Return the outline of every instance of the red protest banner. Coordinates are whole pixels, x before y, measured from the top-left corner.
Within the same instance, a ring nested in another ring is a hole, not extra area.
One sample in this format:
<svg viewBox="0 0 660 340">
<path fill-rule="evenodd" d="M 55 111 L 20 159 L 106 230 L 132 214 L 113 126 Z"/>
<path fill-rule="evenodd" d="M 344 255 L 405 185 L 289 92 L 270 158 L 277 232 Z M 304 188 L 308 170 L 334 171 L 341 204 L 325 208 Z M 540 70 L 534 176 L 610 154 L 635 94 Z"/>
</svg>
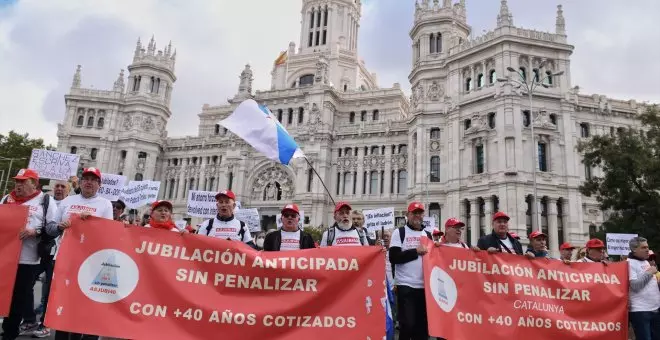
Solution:
<svg viewBox="0 0 660 340">
<path fill-rule="evenodd" d="M 241 243 L 202 236 L 136 227 L 124 227 L 121 223 L 95 218 L 84 221 L 76 219 L 64 238 L 58 255 L 46 323 L 51 328 L 73 332 L 131 339 L 326 339 L 342 337 L 381 339 L 385 334 L 385 316 L 381 301 L 384 297 L 384 254 L 376 247 L 339 247 L 287 252 L 258 252 Z"/>
<path fill-rule="evenodd" d="M 556 339 L 627 340 L 628 271 L 626 262 L 608 264 L 578 263 L 565 264 L 559 260 L 533 259 L 507 254 L 489 254 L 483 251 L 477 253 L 468 250 L 442 246 L 431 249 L 424 259 L 424 271 L 426 283 L 426 297 L 430 335 L 451 339 L 480 339 L 487 333 L 489 339 Z"/>
<path fill-rule="evenodd" d="M 19 237 L 19 233 L 26 226 L 28 218 L 28 207 L 21 205 L 9 205 L 1 204 L 0 209 L 0 278 L 0 316 L 8 316 L 10 308 L 14 284 L 18 266 L 22 243 Z"/>
</svg>

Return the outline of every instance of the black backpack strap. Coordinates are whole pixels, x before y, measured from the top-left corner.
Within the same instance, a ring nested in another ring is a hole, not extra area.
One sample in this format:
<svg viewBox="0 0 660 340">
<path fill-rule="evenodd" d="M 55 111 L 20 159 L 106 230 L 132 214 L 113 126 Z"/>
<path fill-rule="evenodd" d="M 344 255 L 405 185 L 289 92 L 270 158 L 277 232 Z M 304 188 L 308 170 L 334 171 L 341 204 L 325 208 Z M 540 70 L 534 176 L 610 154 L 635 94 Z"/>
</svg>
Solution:
<svg viewBox="0 0 660 340">
<path fill-rule="evenodd" d="M 246 232 L 245 226 L 246 226 L 244 222 L 240 221 L 239 220 L 240 224 L 239 237 L 241 242 L 243 242 L 243 239 Z"/>
<path fill-rule="evenodd" d="M 432 235 L 429 231 L 425 230 L 426 233 L 428 238 L 432 240 L 433 240 L 433 239 Z"/>
<path fill-rule="evenodd" d="M 405 239 L 405 226 L 403 227 L 399 227 L 399 231 L 400 241 L 402 245 L 402 247 Z"/>
<path fill-rule="evenodd" d="M 332 246 L 335 236 L 335 227 L 333 226 L 327 230 L 327 234 L 326 245 L 328 246 Z"/>
<path fill-rule="evenodd" d="M 357 228 L 358 237 L 361 244 L 361 245 L 365 246 L 364 241 L 366 241 L 368 246 L 368 242 L 366 234 L 364 233 L 364 229 L 360 228 Z"/>
<path fill-rule="evenodd" d="M 305 233 L 301 230 L 299 230 L 300 235 L 299 240 L 299 249 L 301 250 L 303 249 L 304 239 Z M 281 243 L 281 236 L 280 237 L 280 245 Z M 281 234 L 281 230 L 280 233 Z"/>
<path fill-rule="evenodd" d="M 50 196 L 47 194 L 43 194 L 43 198 L 41 204 L 43 208 L 43 213 L 42 230 L 42 234 L 45 233 L 47 222 L 47 213 L 49 206 L 50 200 Z"/>
<path fill-rule="evenodd" d="M 212 229 L 215 218 L 215 217 L 210 219 L 208 225 L 207 223 L 206 232 L 207 237 L 210 233 L 210 232 Z"/>
</svg>

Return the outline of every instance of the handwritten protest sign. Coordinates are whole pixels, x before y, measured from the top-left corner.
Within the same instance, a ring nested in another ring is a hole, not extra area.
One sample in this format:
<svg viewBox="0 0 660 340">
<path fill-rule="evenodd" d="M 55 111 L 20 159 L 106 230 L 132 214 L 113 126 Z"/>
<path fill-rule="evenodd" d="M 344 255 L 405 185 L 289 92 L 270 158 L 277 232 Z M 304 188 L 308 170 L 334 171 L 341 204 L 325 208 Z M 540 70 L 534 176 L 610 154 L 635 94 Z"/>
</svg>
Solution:
<svg viewBox="0 0 660 340">
<path fill-rule="evenodd" d="M 363 213 L 365 217 L 365 226 L 370 234 L 375 234 L 375 231 L 380 231 L 382 227 L 384 230 L 394 229 L 394 208 L 390 207 L 391 208 L 383 208 L 371 210 L 364 210 Z"/>
<path fill-rule="evenodd" d="M 298 225 L 298 227 L 301 230 L 305 229 L 304 228 L 304 216 L 305 218 L 304 212 L 305 211 L 301 210 L 299 212 L 299 217 L 300 217 Z M 281 213 L 276 215 L 276 224 L 278 229 L 281 229 L 282 227 L 282 217 Z"/>
<path fill-rule="evenodd" d="M 124 188 L 122 192 L 121 198 L 129 209 L 136 209 L 156 201 L 160 187 L 160 181 L 130 181 Z"/>
<path fill-rule="evenodd" d="M 119 199 L 126 182 L 126 176 L 111 174 L 102 173 L 102 181 L 101 186 L 98 192 L 100 196 L 112 201 Z"/>
<path fill-rule="evenodd" d="M 118 222 L 93 217 L 83 222 L 76 218 L 63 238 L 54 275 L 46 320 L 47 326 L 58 330 L 126 339 L 160 339 L 167 340 L 220 338 L 225 339 L 383 339 L 385 335 L 385 316 L 383 307 L 385 296 L 384 253 L 377 247 L 334 247 L 283 252 L 259 252 L 242 243 L 146 228 L 126 228 Z"/>
<path fill-rule="evenodd" d="M 234 215 L 236 219 L 245 223 L 248 228 L 250 232 L 257 232 L 261 231 L 261 225 L 260 216 L 257 209 L 253 208 L 251 209 L 242 209 L 235 211 Z"/>
<path fill-rule="evenodd" d="M 630 251 L 629 241 L 633 238 L 639 236 L 636 234 L 630 234 L 610 233 L 606 233 L 606 241 L 607 251 L 608 255 L 629 255 Z"/>
<path fill-rule="evenodd" d="M 2 204 L 0 207 L 0 233 L 0 278 L 0 316 L 8 316 L 12 299 L 12 294 L 17 271 L 22 242 L 18 237 L 20 230 L 24 228 L 28 219 L 28 206 L 24 205 Z"/>
<path fill-rule="evenodd" d="M 212 218 L 217 215 L 217 211 L 215 195 L 218 193 L 216 192 L 204 191 L 198 191 L 190 190 L 188 195 L 187 208 L 187 214 L 191 216 L 207 218 Z"/>
<path fill-rule="evenodd" d="M 628 283 L 627 262 L 612 263 L 606 266 L 600 263 L 575 263 L 565 264 L 561 261 L 546 259 L 528 259 L 522 256 L 507 254 L 491 254 L 444 246 L 433 247 L 428 240 L 430 252 L 425 255 L 423 263 L 426 286 L 425 294 L 428 315 L 430 335 L 450 339 L 479 339 L 488 334 L 487 338 L 496 340 L 525 339 L 577 339 L 600 340 L 626 340 L 628 327 L 627 317 Z"/>
<path fill-rule="evenodd" d="M 33 149 L 28 167 L 31 169 L 36 170 L 39 174 L 40 178 L 63 180 L 67 180 L 72 176 L 76 175 L 80 158 L 80 155 L 59 152 L 39 149 Z"/>
<path fill-rule="evenodd" d="M 424 230 L 430 232 L 428 233 L 432 233 L 435 230 L 437 225 L 435 216 L 426 216 L 423 218 L 423 222 Z"/>
</svg>

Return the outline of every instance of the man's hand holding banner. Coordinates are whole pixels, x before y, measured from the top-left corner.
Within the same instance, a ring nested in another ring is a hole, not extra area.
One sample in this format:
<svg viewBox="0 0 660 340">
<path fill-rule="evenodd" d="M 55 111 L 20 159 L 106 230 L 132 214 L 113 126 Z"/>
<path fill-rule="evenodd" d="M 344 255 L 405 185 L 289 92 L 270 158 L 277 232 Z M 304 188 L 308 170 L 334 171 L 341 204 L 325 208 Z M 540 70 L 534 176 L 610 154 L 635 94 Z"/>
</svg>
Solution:
<svg viewBox="0 0 660 340">
<path fill-rule="evenodd" d="M 626 340 L 628 331 L 627 317 L 628 271 L 626 262 L 613 263 L 606 266 L 601 264 L 575 263 L 565 264 L 559 260 L 543 259 L 530 260 L 522 256 L 506 254 L 489 255 L 484 251 L 478 252 L 443 246 L 437 247 L 429 246 L 430 251 L 424 258 L 424 270 L 426 285 L 426 298 L 430 335 L 451 339 L 477 339 L 485 337 L 492 339 L 559 339 Z"/>
<path fill-rule="evenodd" d="M 384 295 L 384 255 L 377 247 L 352 247 L 284 252 L 258 252 L 241 243 L 138 227 L 125 228 L 121 223 L 91 217 L 85 221 L 74 219 L 63 240 L 58 257 L 46 322 L 47 327 L 80 333 L 135 339 L 182 339 L 205 338 L 248 339 L 325 339 L 345 337 L 360 339 L 382 339 L 385 334 Z"/>
</svg>

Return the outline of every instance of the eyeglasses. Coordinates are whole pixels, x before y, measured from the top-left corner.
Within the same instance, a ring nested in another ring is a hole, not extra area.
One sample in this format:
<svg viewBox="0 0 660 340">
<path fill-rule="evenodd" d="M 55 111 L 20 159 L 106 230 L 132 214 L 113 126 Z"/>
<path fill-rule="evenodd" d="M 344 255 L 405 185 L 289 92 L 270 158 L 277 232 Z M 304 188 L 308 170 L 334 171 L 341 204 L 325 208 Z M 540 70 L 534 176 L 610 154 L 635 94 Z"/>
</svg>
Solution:
<svg viewBox="0 0 660 340">
<path fill-rule="evenodd" d="M 295 214 L 282 214 L 282 217 L 287 218 L 294 218 L 298 216 Z"/>
</svg>

